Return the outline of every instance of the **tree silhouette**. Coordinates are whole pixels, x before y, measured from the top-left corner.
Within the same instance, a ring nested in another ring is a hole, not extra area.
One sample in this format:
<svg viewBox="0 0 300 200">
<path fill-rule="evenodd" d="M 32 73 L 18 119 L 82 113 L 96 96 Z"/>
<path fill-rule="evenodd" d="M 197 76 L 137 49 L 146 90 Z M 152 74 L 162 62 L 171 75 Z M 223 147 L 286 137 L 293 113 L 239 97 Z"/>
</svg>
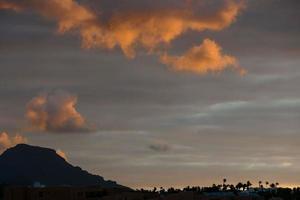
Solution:
<svg viewBox="0 0 300 200">
<path fill-rule="evenodd" d="M 243 190 L 244 192 L 247 187 L 247 185 L 248 184 L 244 183 L 242 189 L 243 187 Z"/>
<path fill-rule="evenodd" d="M 270 186 L 273 190 L 276 186 L 274 183 L 271 183 Z"/>
<path fill-rule="evenodd" d="M 158 188 L 154 187 L 152 190 L 142 189 L 136 189 L 136 192 L 140 192 L 146 194 L 144 196 L 144 200 L 151 200 L 145 196 L 154 197 L 163 197 L 157 199 L 162 199 L 170 195 L 174 195 L 183 192 L 187 192 L 191 193 L 197 197 L 201 197 L 201 195 L 206 195 L 203 193 L 213 193 L 220 192 L 220 200 L 223 195 L 227 195 L 223 193 L 229 192 L 237 197 L 243 193 L 242 191 L 253 189 L 253 191 L 250 191 L 255 193 L 263 199 L 268 200 L 275 198 L 286 200 L 300 200 L 300 187 L 292 189 L 288 188 L 280 188 L 278 182 L 270 183 L 266 180 L 265 183 L 269 189 L 265 190 L 262 189 L 252 188 L 252 184 L 250 181 L 244 182 L 239 182 L 235 185 L 227 183 L 227 179 L 223 178 L 223 184 L 214 184 L 210 187 L 188 186 L 182 189 L 177 189 L 172 187 L 164 189 L 163 187 Z M 264 188 L 264 182 L 260 181 L 258 183 L 260 188 Z M 0 198 L 1 196 L 1 184 L 0 186 Z M 239 199 L 234 197 L 230 199 Z M 251 195 L 247 193 L 243 195 L 247 195 Z M 247 199 L 253 199 L 252 197 Z"/>
<path fill-rule="evenodd" d="M 223 191 L 226 191 L 227 189 L 227 183 L 226 185 L 227 179 L 225 177 L 223 180 Z"/>
<path fill-rule="evenodd" d="M 239 182 L 238 184 L 237 182 L 236 188 L 237 190 L 241 190 L 242 187 L 243 189 L 243 183 Z"/>
<path fill-rule="evenodd" d="M 247 181 L 246 185 L 248 191 L 251 185 L 252 187 L 252 183 L 249 181 Z"/>
<path fill-rule="evenodd" d="M 155 193 L 157 190 L 157 188 L 155 186 L 152 191 L 153 192 Z"/>
<path fill-rule="evenodd" d="M 232 184 L 229 186 L 231 191 L 235 191 L 236 189 L 234 185 Z"/>
<path fill-rule="evenodd" d="M 266 184 L 266 188 L 268 188 L 269 182 L 267 181 L 264 183 Z"/>
</svg>

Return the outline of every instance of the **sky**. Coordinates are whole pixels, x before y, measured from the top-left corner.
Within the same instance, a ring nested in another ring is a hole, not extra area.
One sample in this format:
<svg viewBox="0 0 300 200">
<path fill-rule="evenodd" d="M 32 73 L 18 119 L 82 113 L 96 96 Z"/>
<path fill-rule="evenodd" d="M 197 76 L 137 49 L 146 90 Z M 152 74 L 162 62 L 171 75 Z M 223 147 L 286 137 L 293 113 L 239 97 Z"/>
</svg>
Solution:
<svg viewBox="0 0 300 200">
<path fill-rule="evenodd" d="M 257 185 L 259 180 L 279 183 L 287 186 L 300 185 L 300 132 L 300 95 L 299 91 L 300 77 L 300 2 L 296 0 L 169 0 L 160 1 L 140 0 L 41 0 L 0 0 L 0 152 L 19 143 L 25 143 L 53 148 L 71 163 L 124 185 L 135 188 L 146 187 L 183 187 L 187 185 L 208 185 L 221 182 L 225 176 L 230 184 L 248 180 Z"/>
</svg>

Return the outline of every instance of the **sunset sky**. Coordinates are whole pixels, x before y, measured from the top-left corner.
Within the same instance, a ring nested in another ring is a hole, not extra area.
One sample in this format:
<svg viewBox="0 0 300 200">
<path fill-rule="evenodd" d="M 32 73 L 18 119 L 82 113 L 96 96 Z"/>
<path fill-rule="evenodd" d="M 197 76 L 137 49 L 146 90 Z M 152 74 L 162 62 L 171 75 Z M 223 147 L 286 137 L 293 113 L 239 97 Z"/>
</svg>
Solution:
<svg viewBox="0 0 300 200">
<path fill-rule="evenodd" d="M 225 176 L 229 183 L 249 180 L 255 184 L 260 180 L 278 182 L 282 185 L 300 185 L 300 0 L 94 0 L 0 0 L 0 152 L 19 143 L 24 143 L 53 148 L 71 163 L 89 171 L 130 187 L 182 187 L 188 185 L 208 185 L 221 182 Z"/>
</svg>

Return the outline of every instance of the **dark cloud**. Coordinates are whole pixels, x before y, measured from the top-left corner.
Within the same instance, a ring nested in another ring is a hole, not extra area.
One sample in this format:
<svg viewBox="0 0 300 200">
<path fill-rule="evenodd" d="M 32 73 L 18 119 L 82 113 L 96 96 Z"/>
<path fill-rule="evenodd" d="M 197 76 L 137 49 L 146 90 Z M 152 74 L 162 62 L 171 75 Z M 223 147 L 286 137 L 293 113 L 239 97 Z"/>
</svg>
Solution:
<svg viewBox="0 0 300 200">
<path fill-rule="evenodd" d="M 164 142 L 158 141 L 157 142 L 153 142 L 155 143 L 149 145 L 149 148 L 154 151 L 159 152 L 167 152 L 171 150 L 172 148 L 170 147 L 172 146 Z"/>
</svg>

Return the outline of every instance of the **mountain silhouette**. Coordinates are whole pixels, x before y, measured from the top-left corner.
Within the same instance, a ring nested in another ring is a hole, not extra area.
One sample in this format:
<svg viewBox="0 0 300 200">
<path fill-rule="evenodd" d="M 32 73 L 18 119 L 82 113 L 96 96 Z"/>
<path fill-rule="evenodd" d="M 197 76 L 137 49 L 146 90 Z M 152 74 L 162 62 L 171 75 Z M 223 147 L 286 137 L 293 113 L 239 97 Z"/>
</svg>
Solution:
<svg viewBox="0 0 300 200">
<path fill-rule="evenodd" d="M 50 186 L 100 186 L 108 188 L 117 187 L 124 187 L 111 180 L 106 181 L 103 177 L 97 175 L 93 175 L 83 170 L 79 167 L 75 167 L 70 164 L 63 158 L 56 154 L 56 151 L 52 149 L 22 144 L 20 144 L 12 148 L 6 150 L 0 157 L 0 184 L 17 185 L 32 185 L 37 182 L 43 185 Z"/>
</svg>

